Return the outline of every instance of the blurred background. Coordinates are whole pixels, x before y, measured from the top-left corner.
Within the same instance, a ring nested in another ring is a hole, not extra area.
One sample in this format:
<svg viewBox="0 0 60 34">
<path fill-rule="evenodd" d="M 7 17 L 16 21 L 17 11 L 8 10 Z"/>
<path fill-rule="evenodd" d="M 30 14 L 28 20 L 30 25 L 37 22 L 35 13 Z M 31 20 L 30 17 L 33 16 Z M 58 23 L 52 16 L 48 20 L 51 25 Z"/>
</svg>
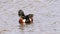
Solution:
<svg viewBox="0 0 60 34">
<path fill-rule="evenodd" d="M 0 0 L 0 34 L 60 34 L 60 0 Z M 33 24 L 27 25 L 23 27 L 21 27 L 18 21 L 19 21 L 18 11 L 21 10 L 19 9 L 23 10 L 26 15 L 30 13 L 34 14 L 34 18 L 33 16 L 34 21 Z"/>
</svg>

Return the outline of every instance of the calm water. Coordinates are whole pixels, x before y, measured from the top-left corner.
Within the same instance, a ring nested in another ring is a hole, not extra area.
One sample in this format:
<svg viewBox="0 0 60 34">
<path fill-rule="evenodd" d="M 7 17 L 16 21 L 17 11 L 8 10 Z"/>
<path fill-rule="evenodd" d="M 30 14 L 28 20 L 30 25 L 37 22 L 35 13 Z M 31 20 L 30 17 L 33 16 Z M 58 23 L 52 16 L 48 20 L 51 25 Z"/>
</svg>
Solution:
<svg viewBox="0 0 60 34">
<path fill-rule="evenodd" d="M 60 0 L 0 0 L 0 34 L 60 34 Z M 34 14 L 34 18 L 33 16 L 34 21 L 33 24 L 22 26 L 21 27 L 18 21 L 19 21 L 18 11 L 21 9 L 22 9 L 26 15 L 30 13 Z"/>
</svg>

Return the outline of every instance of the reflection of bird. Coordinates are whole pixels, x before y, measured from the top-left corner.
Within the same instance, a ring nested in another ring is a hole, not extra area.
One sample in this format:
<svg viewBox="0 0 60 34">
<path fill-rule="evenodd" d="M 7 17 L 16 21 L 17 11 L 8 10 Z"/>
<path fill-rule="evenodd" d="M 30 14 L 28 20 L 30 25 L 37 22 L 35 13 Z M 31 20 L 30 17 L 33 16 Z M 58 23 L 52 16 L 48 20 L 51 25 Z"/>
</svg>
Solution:
<svg viewBox="0 0 60 34">
<path fill-rule="evenodd" d="M 20 17 L 19 22 L 21 25 L 33 23 L 33 14 L 31 14 L 25 15 L 23 11 L 21 10 L 20 9 L 18 13 L 19 17 Z"/>
</svg>

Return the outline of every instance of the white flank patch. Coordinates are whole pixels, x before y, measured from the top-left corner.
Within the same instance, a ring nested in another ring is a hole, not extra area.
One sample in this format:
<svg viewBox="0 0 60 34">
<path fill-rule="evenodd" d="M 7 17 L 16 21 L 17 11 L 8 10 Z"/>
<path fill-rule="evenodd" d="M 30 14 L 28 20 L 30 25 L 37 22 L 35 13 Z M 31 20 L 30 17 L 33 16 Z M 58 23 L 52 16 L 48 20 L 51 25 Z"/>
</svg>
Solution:
<svg viewBox="0 0 60 34">
<path fill-rule="evenodd" d="M 23 20 L 24 24 L 25 24 L 26 19 Z"/>
<path fill-rule="evenodd" d="M 30 21 L 32 20 L 30 19 L 29 17 Z"/>
</svg>

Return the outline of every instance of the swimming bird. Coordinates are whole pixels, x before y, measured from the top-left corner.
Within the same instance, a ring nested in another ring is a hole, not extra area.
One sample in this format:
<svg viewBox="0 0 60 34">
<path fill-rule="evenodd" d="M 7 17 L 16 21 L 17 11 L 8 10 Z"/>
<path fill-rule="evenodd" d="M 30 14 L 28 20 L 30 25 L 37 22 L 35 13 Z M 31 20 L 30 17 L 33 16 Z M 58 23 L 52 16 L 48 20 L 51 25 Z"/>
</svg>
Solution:
<svg viewBox="0 0 60 34">
<path fill-rule="evenodd" d="M 25 15 L 23 11 L 24 10 L 19 10 L 18 13 L 19 18 L 20 16 L 19 23 L 22 25 L 29 24 L 33 23 L 33 14 L 31 14 Z"/>
</svg>

